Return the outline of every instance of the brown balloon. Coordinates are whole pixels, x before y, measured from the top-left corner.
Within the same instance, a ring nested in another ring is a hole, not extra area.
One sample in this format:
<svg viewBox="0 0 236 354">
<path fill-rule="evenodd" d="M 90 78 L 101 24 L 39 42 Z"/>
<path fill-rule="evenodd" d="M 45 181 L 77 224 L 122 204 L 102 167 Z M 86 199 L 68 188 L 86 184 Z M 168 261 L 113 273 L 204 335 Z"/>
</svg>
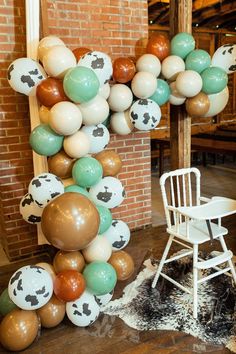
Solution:
<svg viewBox="0 0 236 354">
<path fill-rule="evenodd" d="M 126 252 L 122 250 L 121 251 L 113 252 L 112 255 L 108 261 L 114 268 L 116 271 L 118 280 L 125 280 L 127 279 L 133 274 L 134 270 L 134 263 L 132 257 Z"/>
<path fill-rule="evenodd" d="M 79 47 L 75 49 L 74 48 L 73 53 L 76 58 L 78 62 L 82 56 L 89 52 L 91 52 L 91 49 L 89 49 L 85 47 Z"/>
<path fill-rule="evenodd" d="M 122 167 L 122 162 L 119 156 L 115 151 L 111 150 L 104 150 L 94 156 L 96 160 L 97 160 L 101 163 L 103 170 L 103 176 L 116 176 L 120 171 Z"/>
<path fill-rule="evenodd" d="M 53 199 L 43 210 L 41 222 L 42 230 L 47 240 L 56 248 L 66 251 L 74 251 L 82 249 L 88 245 L 96 236 L 98 232 L 100 220 L 99 214 L 95 206 L 88 198 L 81 194 L 74 192 L 67 192 Z"/>
<path fill-rule="evenodd" d="M 48 78 L 44 80 L 39 83 L 36 89 L 36 95 L 41 104 L 47 107 L 51 107 L 57 103 L 63 101 L 67 101 L 69 100 L 64 91 L 63 87 L 63 83 L 61 80 L 54 78 L 48 77 Z"/>
<path fill-rule="evenodd" d="M 207 113 L 210 107 L 210 101 L 208 97 L 205 93 L 201 92 L 195 96 L 191 98 L 187 98 L 185 104 L 186 110 L 190 117 L 201 117 Z"/>
<path fill-rule="evenodd" d="M 6 315 L 3 319 L 0 325 L 0 341 L 3 347 L 11 351 L 20 351 L 25 349 L 32 344 L 36 337 L 38 333 L 40 327 L 40 323 L 36 311 L 16 309 Z"/>
<path fill-rule="evenodd" d="M 53 263 L 54 268 L 56 272 L 57 273 L 61 272 L 65 270 L 75 270 L 81 273 L 83 270 L 85 266 L 85 261 L 83 255 L 78 251 L 67 252 L 63 251 L 59 250 L 61 251 L 58 251 L 54 258 Z"/>
<path fill-rule="evenodd" d="M 134 76 L 136 71 L 136 68 L 134 62 L 129 58 L 121 57 L 116 59 L 115 59 L 113 63 L 113 79 L 116 81 L 120 83 L 126 83 L 133 79 Z"/>
<path fill-rule="evenodd" d="M 48 328 L 52 328 L 57 326 L 60 322 L 61 323 L 64 318 L 66 310 L 66 305 L 65 303 L 60 301 L 54 294 L 47 304 L 37 310 L 37 313 L 40 319 L 42 327 Z"/>
<path fill-rule="evenodd" d="M 56 154 L 48 158 L 48 164 L 49 172 L 52 173 L 61 178 L 70 178 L 72 175 L 72 168 L 75 160 L 67 155 L 64 151 L 61 151 Z"/>
<path fill-rule="evenodd" d="M 150 54 L 152 54 L 158 57 L 159 60 L 161 61 L 167 57 L 169 55 L 170 51 L 170 42 L 168 38 L 165 35 L 161 34 L 154 33 L 149 39 L 147 45 L 146 52 Z"/>
</svg>

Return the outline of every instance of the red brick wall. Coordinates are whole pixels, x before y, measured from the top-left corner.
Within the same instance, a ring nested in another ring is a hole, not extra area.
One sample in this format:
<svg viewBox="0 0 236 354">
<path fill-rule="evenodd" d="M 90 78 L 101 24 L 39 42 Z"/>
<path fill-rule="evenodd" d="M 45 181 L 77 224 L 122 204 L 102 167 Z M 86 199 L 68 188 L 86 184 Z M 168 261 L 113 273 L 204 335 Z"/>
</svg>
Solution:
<svg viewBox="0 0 236 354">
<path fill-rule="evenodd" d="M 1 172 L 0 179 L 2 212 L 3 242 L 4 247 L 10 259 L 14 259 L 40 251 L 42 247 L 37 246 L 36 227 L 26 223 L 19 214 L 19 202 L 21 198 L 27 191 L 28 185 L 33 175 L 32 158 L 32 152 L 28 143 L 30 128 L 27 97 L 14 92 L 9 86 L 6 77 L 6 70 L 10 63 L 15 59 L 26 55 L 25 34 L 25 19 L 24 0 L 0 0 L 0 58 L 1 62 L 0 79 L 0 99 L 1 107 L 0 120 Z M 56 1 L 48 0 L 48 17 L 49 33 L 60 37 L 69 48 L 73 49 L 80 46 L 86 46 L 93 50 L 103 51 L 110 55 L 113 59 L 120 56 L 138 57 L 144 52 L 144 44 L 148 35 L 147 0 L 74 0 Z M 139 228 L 151 223 L 151 193 L 150 170 L 150 142 L 149 133 L 137 132 L 126 136 L 113 135 L 109 147 L 116 149 L 123 161 L 123 167 L 119 177 L 126 188 L 126 198 L 120 207 L 114 210 L 113 217 L 122 219 L 128 223 L 131 229 Z"/>
</svg>

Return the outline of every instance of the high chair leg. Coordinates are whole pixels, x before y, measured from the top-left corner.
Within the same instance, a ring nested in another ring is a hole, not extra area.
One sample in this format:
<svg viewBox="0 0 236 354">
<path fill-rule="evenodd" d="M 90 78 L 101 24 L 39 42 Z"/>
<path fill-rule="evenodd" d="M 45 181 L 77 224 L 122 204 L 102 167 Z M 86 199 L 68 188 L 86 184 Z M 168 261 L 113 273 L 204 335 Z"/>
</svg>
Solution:
<svg viewBox="0 0 236 354">
<path fill-rule="evenodd" d="M 198 269 L 196 265 L 197 265 L 198 259 L 198 245 L 194 244 L 196 245 L 193 245 L 193 317 L 196 318 L 197 318 L 198 304 Z"/>
<path fill-rule="evenodd" d="M 232 261 L 232 259 L 228 260 L 228 262 L 231 272 L 235 285 L 236 283 L 236 273 L 234 265 Z M 224 239 L 222 235 L 221 237 L 220 235 L 219 240 L 220 241 L 223 251 L 227 251 L 228 249 L 227 247 Z"/>
</svg>

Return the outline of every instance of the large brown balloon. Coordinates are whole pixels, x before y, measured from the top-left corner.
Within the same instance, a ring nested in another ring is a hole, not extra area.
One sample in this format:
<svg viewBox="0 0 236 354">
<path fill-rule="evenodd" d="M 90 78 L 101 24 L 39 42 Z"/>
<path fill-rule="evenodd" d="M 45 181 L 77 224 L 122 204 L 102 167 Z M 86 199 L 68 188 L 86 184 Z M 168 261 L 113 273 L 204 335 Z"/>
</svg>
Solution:
<svg viewBox="0 0 236 354">
<path fill-rule="evenodd" d="M 36 337 L 38 333 L 40 327 L 40 323 L 37 315 L 35 311 L 27 310 L 15 309 L 6 315 L 3 319 L 0 325 L 0 341 L 3 347 L 11 351 L 19 351 L 25 349 L 32 344 Z"/>
<path fill-rule="evenodd" d="M 98 232 L 100 221 L 99 214 L 95 206 L 88 198 L 81 194 L 74 192 L 67 192 L 52 200 L 43 210 L 41 222 L 42 230 L 47 240 L 56 248 L 66 251 L 73 251 L 85 248 L 96 236 Z"/>
<path fill-rule="evenodd" d="M 155 34 L 152 34 L 148 41 L 146 51 L 147 53 L 152 54 L 158 57 L 160 61 L 161 61 L 167 57 L 169 55 L 170 51 L 170 42 L 168 38 L 165 35 L 161 34 L 153 33 Z"/>
<path fill-rule="evenodd" d="M 40 82 L 37 87 L 36 91 L 36 95 L 41 104 L 47 107 L 51 107 L 57 103 L 63 101 L 68 101 L 68 98 L 65 93 L 63 87 L 63 83 L 61 80 L 54 78 L 48 77 L 48 78 Z"/>
<path fill-rule="evenodd" d="M 56 273 L 63 272 L 61 271 L 68 270 L 75 270 L 81 273 L 83 270 L 85 266 L 85 261 L 83 255 L 78 251 L 65 252 L 60 250 L 61 251 L 58 251 L 54 258 L 53 263 L 54 268 Z"/>
<path fill-rule="evenodd" d="M 119 156 L 115 151 L 111 150 L 104 150 L 94 156 L 101 164 L 103 169 L 103 176 L 116 176 L 120 171 L 122 166 L 122 162 Z"/>
<path fill-rule="evenodd" d="M 61 178 L 70 178 L 72 175 L 72 168 L 75 160 L 68 156 L 64 151 L 61 151 L 56 154 L 50 157 L 49 156 L 48 163 L 49 172 L 52 173 Z"/>
<path fill-rule="evenodd" d="M 134 77 L 136 70 L 136 68 L 134 62 L 129 58 L 121 57 L 116 59 L 115 59 L 113 63 L 113 79 L 118 82 L 121 83 L 126 83 L 130 81 Z"/>
<path fill-rule="evenodd" d="M 75 49 L 74 48 L 73 53 L 76 58 L 78 62 L 82 56 L 89 52 L 91 52 L 91 49 L 89 49 L 85 47 L 79 47 Z"/>
<path fill-rule="evenodd" d="M 108 261 L 114 268 L 116 271 L 118 280 L 125 280 L 127 279 L 133 274 L 134 270 L 134 263 L 132 257 L 126 252 L 122 250 L 121 251 L 113 252 L 112 255 Z"/>
<path fill-rule="evenodd" d="M 210 107 L 210 101 L 208 97 L 205 93 L 201 92 L 195 96 L 191 98 L 188 98 L 185 103 L 186 110 L 190 117 L 201 117 L 207 113 Z"/>
<path fill-rule="evenodd" d="M 40 319 L 41 323 L 42 326 L 46 328 L 52 328 L 56 326 L 64 319 L 66 308 L 66 304 L 58 299 L 55 295 L 53 295 L 47 304 L 37 310 L 37 313 Z"/>
</svg>

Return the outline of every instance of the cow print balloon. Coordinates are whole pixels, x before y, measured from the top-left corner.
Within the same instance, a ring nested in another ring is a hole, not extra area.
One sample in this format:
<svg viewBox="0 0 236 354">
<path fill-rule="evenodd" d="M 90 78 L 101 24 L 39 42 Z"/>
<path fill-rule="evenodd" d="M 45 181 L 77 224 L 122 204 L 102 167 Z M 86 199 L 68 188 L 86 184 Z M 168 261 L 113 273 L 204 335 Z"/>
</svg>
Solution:
<svg viewBox="0 0 236 354">
<path fill-rule="evenodd" d="M 105 305 L 112 299 L 114 292 L 114 290 L 112 290 L 112 291 L 106 294 L 102 295 L 94 295 L 95 299 L 97 303 L 100 307 Z"/>
<path fill-rule="evenodd" d="M 53 174 L 49 173 L 45 173 L 37 176 L 32 179 L 29 185 L 28 191 L 32 196 L 34 201 L 38 206 L 42 208 L 51 200 L 57 196 L 64 193 L 64 186 L 60 178 Z"/>
<path fill-rule="evenodd" d="M 118 206 L 123 202 L 125 195 L 125 191 L 119 179 L 112 177 L 108 176 L 110 177 L 105 177 L 101 179 L 98 183 L 90 188 L 89 192 L 91 199 L 95 204 L 107 207 L 108 209 L 117 207 Z"/>
<path fill-rule="evenodd" d="M 96 301 L 94 295 L 93 295 L 86 290 L 85 290 L 83 294 L 76 300 L 72 302 L 67 302 L 66 305 L 66 312 L 68 317 L 71 322 L 77 326 L 81 327 L 85 327 L 90 325 L 98 318 L 100 311 L 100 307 Z"/>
<path fill-rule="evenodd" d="M 88 136 L 90 143 L 90 148 L 89 153 L 97 153 L 103 151 L 107 146 L 109 142 L 110 138 L 110 134 L 107 128 L 103 124 L 99 124 L 97 125 L 85 126 L 80 130 L 83 132 Z"/>
<path fill-rule="evenodd" d="M 130 239 L 130 231 L 128 226 L 124 221 L 120 220 L 116 220 L 114 219 L 109 229 L 104 233 L 101 235 L 108 239 L 112 246 L 112 250 L 114 251 L 118 251 L 124 248 L 128 243 Z"/>
<path fill-rule="evenodd" d="M 236 44 L 224 44 L 223 46 L 219 47 L 213 55 L 212 58 L 212 66 L 220 67 L 221 68 L 227 72 L 228 74 L 232 73 L 236 71 Z"/>
<path fill-rule="evenodd" d="M 28 192 L 21 200 L 20 203 L 20 213 L 25 221 L 32 224 L 36 224 L 41 222 L 41 217 L 43 210 L 43 208 L 39 207 L 34 201 L 32 197 Z"/>
<path fill-rule="evenodd" d="M 161 112 L 160 108 L 158 104 L 152 100 L 148 99 L 138 99 L 131 107 L 129 113 L 131 121 L 135 127 L 136 129 L 141 130 L 148 131 L 154 129 L 159 124 L 161 116 Z"/>
<path fill-rule="evenodd" d="M 44 269 L 38 266 L 33 265 L 29 265 L 20 268 L 14 273 L 10 279 L 8 286 L 8 291 L 10 299 L 20 308 L 24 310 L 35 310 L 45 305 L 50 299 L 53 293 L 53 281 L 49 273 Z"/>
<path fill-rule="evenodd" d="M 34 60 L 30 58 L 19 58 L 12 62 L 8 68 L 8 81 L 13 90 L 28 96 L 32 96 L 36 94 L 36 86 L 43 80 L 47 77 L 47 76 L 43 68 L 39 63 Z"/>
<path fill-rule="evenodd" d="M 79 66 L 84 66 L 93 70 L 97 76 L 99 80 L 101 86 L 105 84 L 111 79 L 113 71 L 112 62 L 110 57 L 106 54 L 102 52 L 98 51 L 92 51 L 88 53 L 87 53 L 79 60 L 78 65 Z"/>
</svg>

